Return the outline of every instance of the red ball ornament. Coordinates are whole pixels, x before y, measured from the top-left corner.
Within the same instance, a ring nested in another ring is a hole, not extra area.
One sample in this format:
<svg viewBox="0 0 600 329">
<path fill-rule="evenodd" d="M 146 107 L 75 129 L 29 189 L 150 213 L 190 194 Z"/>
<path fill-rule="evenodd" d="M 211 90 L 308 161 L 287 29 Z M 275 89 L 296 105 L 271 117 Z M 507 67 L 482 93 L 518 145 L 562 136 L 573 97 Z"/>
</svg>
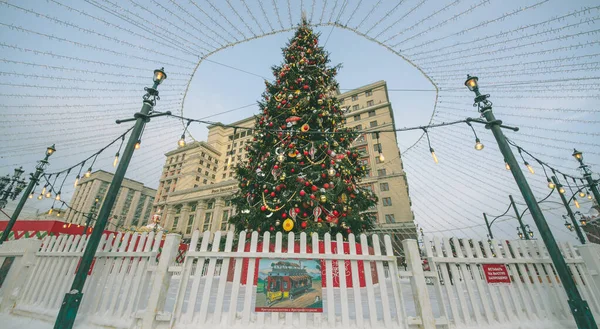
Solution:
<svg viewBox="0 0 600 329">
<path fill-rule="evenodd" d="M 273 123 L 271 122 L 269 122 L 268 126 L 271 127 L 273 126 Z"/>
<path fill-rule="evenodd" d="M 301 224 L 301 228 L 304 229 L 307 227 L 307 222 L 305 221 L 304 220 Z"/>
<path fill-rule="evenodd" d="M 300 208 L 295 208 L 295 211 L 297 214 L 300 213 Z"/>
<path fill-rule="evenodd" d="M 302 190 L 299 192 L 300 196 L 305 196 L 306 192 L 303 190 Z"/>
<path fill-rule="evenodd" d="M 285 213 L 286 212 L 282 213 L 281 217 L 284 219 L 287 218 L 287 214 Z"/>
<path fill-rule="evenodd" d="M 304 152 L 303 150 L 303 155 L 306 156 L 310 155 L 309 154 L 309 152 L 305 150 Z"/>
<path fill-rule="evenodd" d="M 337 216 L 339 215 L 339 212 L 336 210 L 334 210 L 333 213 L 336 217 Z"/>
<path fill-rule="evenodd" d="M 293 167 L 291 170 L 291 173 L 294 173 L 295 171 L 295 169 Z"/>
<path fill-rule="evenodd" d="M 349 235 L 351 233 L 351 229 L 349 228 L 346 230 Z"/>
<path fill-rule="evenodd" d="M 270 231 L 274 231 L 274 227 L 272 226 L 270 226 Z"/>
<path fill-rule="evenodd" d="M 330 188 L 329 187 L 329 184 L 327 183 L 326 183 L 322 186 L 326 189 Z"/>
<path fill-rule="evenodd" d="M 310 184 L 307 180 L 305 183 L 305 187 L 306 185 L 307 187 L 311 185 Z"/>
<path fill-rule="evenodd" d="M 316 200 L 316 197 L 313 193 L 312 195 L 311 193 L 310 198 L 314 200 L 315 198 Z"/>
<path fill-rule="evenodd" d="M 307 217 L 308 215 L 305 211 L 302 215 L 303 217 Z"/>
<path fill-rule="evenodd" d="M 261 211 L 264 211 L 262 212 L 266 211 L 266 205 L 265 207 L 264 205 L 260 207 Z"/>
<path fill-rule="evenodd" d="M 274 165 L 273 168 L 274 169 L 279 169 L 279 166 L 278 165 Z"/>
<path fill-rule="evenodd" d="M 324 173 L 322 173 L 321 176 L 322 178 L 326 178 L 328 176 Z"/>
<path fill-rule="evenodd" d="M 304 161 L 302 161 L 298 164 L 303 165 L 304 165 Z"/>
<path fill-rule="evenodd" d="M 327 166 L 324 164 L 325 163 L 321 164 L 321 168 L 325 168 Z"/>
<path fill-rule="evenodd" d="M 318 189 L 319 188 L 315 185 L 313 185 L 311 189 L 312 189 L 313 192 L 316 192 Z"/>
<path fill-rule="evenodd" d="M 282 191 L 281 190 L 280 186 L 278 186 L 274 189 L 278 192 Z"/>
<path fill-rule="evenodd" d="M 276 195 L 276 193 L 275 192 L 271 192 L 270 196 L 273 197 L 277 196 Z"/>
<path fill-rule="evenodd" d="M 304 90 L 308 90 L 309 88 L 309 86 L 307 85 L 305 85 L 303 86 Z"/>
<path fill-rule="evenodd" d="M 270 190 L 266 189 L 265 188 L 264 193 L 269 193 L 269 191 Z"/>
</svg>

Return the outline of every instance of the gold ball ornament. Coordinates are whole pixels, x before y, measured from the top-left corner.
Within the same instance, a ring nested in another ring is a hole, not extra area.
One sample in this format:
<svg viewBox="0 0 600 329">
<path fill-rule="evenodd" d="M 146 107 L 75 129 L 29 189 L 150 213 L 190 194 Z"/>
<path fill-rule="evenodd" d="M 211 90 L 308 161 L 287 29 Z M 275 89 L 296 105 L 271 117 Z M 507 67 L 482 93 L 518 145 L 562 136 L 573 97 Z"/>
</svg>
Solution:
<svg viewBox="0 0 600 329">
<path fill-rule="evenodd" d="M 285 160 L 285 156 L 283 154 L 279 154 L 277 157 L 277 159 L 279 162 L 283 162 Z"/>
<path fill-rule="evenodd" d="M 278 226 L 281 224 L 279 219 L 278 219 L 275 221 L 275 225 Z"/>
<path fill-rule="evenodd" d="M 321 99 L 320 99 L 316 102 L 320 105 L 324 104 L 323 103 L 323 100 Z"/>
<path fill-rule="evenodd" d="M 283 229 L 287 232 L 291 231 L 292 230 L 294 226 L 294 222 L 293 220 L 288 218 L 283 223 Z"/>
<path fill-rule="evenodd" d="M 323 203 L 327 202 L 327 196 L 325 195 L 321 195 L 320 198 L 320 202 Z"/>
<path fill-rule="evenodd" d="M 335 176 L 336 172 L 334 168 L 332 167 L 330 167 L 328 171 L 328 175 L 331 177 Z"/>
</svg>

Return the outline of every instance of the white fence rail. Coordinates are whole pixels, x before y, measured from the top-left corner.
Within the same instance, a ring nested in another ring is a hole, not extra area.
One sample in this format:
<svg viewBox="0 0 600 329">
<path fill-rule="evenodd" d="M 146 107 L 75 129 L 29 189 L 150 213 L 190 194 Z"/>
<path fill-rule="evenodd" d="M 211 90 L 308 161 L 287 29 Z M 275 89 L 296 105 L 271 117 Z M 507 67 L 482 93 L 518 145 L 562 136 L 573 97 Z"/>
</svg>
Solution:
<svg viewBox="0 0 600 329">
<path fill-rule="evenodd" d="M 551 321 L 569 326 L 574 324 L 563 288 L 543 244 L 537 241 L 486 242 L 463 239 L 441 239 L 425 240 L 421 251 L 415 240 L 403 241 L 407 270 L 398 269 L 389 236 L 380 241 L 378 236 L 323 237 L 265 232 L 242 233 L 237 236 L 232 232 L 195 232 L 183 263 L 175 262 L 180 240 L 179 235 L 123 234 L 103 236 L 85 287 L 83 301 L 77 318 L 79 322 L 115 328 L 194 328 L 208 326 L 215 328 L 246 327 L 293 327 L 312 328 L 333 327 L 356 328 L 443 328 L 484 327 L 519 322 Z M 14 256 L 0 288 L 0 308 L 19 314 L 54 321 L 64 294 L 68 291 L 87 241 L 87 236 L 65 236 L 13 241 L 0 246 L 0 261 Z M 265 273 L 259 272 L 259 260 L 316 260 L 320 271 L 310 273 L 321 291 L 322 312 L 264 312 L 256 310 L 257 301 L 266 298 Z M 580 292 L 596 316 L 600 320 L 600 303 L 595 279 L 600 271 L 600 245 L 586 245 L 583 259 L 572 245 L 565 244 L 561 248 Z M 485 271 L 491 265 L 505 266 L 510 283 L 490 284 Z"/>
</svg>

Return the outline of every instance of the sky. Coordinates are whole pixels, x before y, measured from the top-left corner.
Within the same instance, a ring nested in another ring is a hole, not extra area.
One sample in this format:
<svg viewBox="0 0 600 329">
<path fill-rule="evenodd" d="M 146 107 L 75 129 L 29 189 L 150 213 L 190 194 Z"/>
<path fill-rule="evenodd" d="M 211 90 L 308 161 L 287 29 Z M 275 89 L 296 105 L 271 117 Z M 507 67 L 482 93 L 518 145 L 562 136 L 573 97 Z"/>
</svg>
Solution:
<svg viewBox="0 0 600 329">
<path fill-rule="evenodd" d="M 162 97 L 155 109 L 228 123 L 253 115 L 257 108 L 251 106 L 224 114 L 220 113 L 256 103 L 264 89 L 264 78 L 271 79 L 270 67 L 282 62 L 281 52 L 304 11 L 321 35 L 320 43 L 331 53 L 331 63 L 344 65 L 337 78 L 343 91 L 381 80 L 386 80 L 397 128 L 418 126 L 479 116 L 472 106 L 473 96 L 463 85 L 467 73 L 479 75 L 482 92 L 490 94 L 497 117 L 521 130 L 505 132 L 509 138 L 539 159 L 568 174 L 579 175 L 570 154 L 576 146 L 596 171 L 600 170 L 598 87 L 598 4 L 591 0 L 567 2 L 558 0 L 496 1 L 293 1 L 288 12 L 288 2 L 251 1 L 228 4 L 214 1 L 111 1 L 26 1 L 0 2 L 1 90 L 0 115 L 0 174 L 5 174 L 22 165 L 30 173 L 51 142 L 58 147 L 47 172 L 63 170 L 83 161 L 131 127 L 113 121 L 131 117 L 140 107 L 144 87 L 150 85 L 153 68 L 164 67 L 169 77 L 159 89 Z M 474 150 L 474 136 L 467 125 L 428 130 L 440 163 L 433 163 L 427 143 L 418 130 L 396 134 L 407 176 L 415 219 L 427 234 L 486 238 L 482 214 L 499 215 L 507 209 L 509 193 L 514 196 L 520 209 L 526 208 L 489 130 L 474 126 L 486 149 L 480 152 Z M 136 152 L 126 176 L 156 188 L 166 152 L 174 148 L 183 130 L 181 121 L 157 117 L 145 127 L 141 149 Z M 90 166 L 113 172 L 112 161 L 119 142 L 59 178 L 58 185 L 65 179 L 62 195 L 66 201 L 72 195 L 74 175 Z M 558 197 L 553 194 L 543 206 L 552 229 L 561 241 L 575 242 L 573 233 L 565 230 Z M 524 157 L 534 166 L 535 174 L 526 173 L 537 200 L 549 193 L 541 166 L 525 153 Z M 495 236 L 514 239 L 516 223 L 512 217 L 502 217 L 494 225 Z M 50 208 L 51 200 L 27 202 L 25 214 Z M 206 139 L 206 126 L 193 125 L 189 129 L 195 139 Z M 530 216 L 524 218 L 538 236 Z M 581 212 L 589 210 L 589 203 L 582 203 Z"/>
</svg>

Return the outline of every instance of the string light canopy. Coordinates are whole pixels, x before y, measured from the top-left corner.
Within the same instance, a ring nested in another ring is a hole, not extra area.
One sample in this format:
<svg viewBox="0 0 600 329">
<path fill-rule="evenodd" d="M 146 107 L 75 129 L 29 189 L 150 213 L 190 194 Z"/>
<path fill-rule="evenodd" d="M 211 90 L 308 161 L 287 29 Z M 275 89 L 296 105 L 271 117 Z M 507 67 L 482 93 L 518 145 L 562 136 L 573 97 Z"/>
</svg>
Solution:
<svg viewBox="0 0 600 329">
<path fill-rule="evenodd" d="M 60 168 L 100 149 L 108 139 L 121 133 L 112 123 L 115 118 L 139 111 L 139 87 L 147 68 L 140 63 L 160 63 L 169 69 L 170 88 L 162 93 L 161 110 L 190 114 L 193 104 L 187 96 L 195 92 L 190 86 L 192 79 L 203 79 L 200 69 L 220 51 L 242 43 L 293 30 L 304 12 L 310 24 L 327 35 L 333 31 L 326 45 L 334 45 L 340 29 L 349 31 L 408 62 L 430 85 L 433 113 L 426 125 L 457 120 L 466 116 L 471 100 L 458 93 L 466 67 L 490 80 L 489 89 L 497 99 L 495 109 L 500 119 L 520 123 L 520 134 L 509 134 L 509 138 L 569 177 L 577 177 L 577 171 L 560 158 L 560 152 L 569 155 L 575 145 L 584 151 L 591 165 L 600 163 L 597 140 L 600 123 L 597 119 L 599 78 L 596 72 L 600 51 L 597 39 L 599 6 L 583 6 L 576 2 L 554 2 L 535 0 L 526 3 L 454 2 L 357 2 L 356 6 L 337 0 L 322 4 L 304 1 L 283 3 L 262 1 L 247 6 L 241 2 L 211 2 L 211 6 L 200 6 L 192 2 L 169 2 L 156 6 L 139 6 L 129 3 L 116 3 L 110 12 L 99 2 L 68 2 L 52 0 L 33 7 L 16 2 L 2 2 L 4 35 L 8 41 L 1 44 L 4 82 L 1 108 L 4 121 L 1 152 L 7 156 L 1 165 L 33 166 L 27 155 L 50 139 L 66 150 L 65 163 L 52 165 Z M 443 163 L 431 162 L 425 134 L 413 145 L 400 140 L 403 162 L 407 170 L 415 218 L 429 232 L 445 228 L 467 236 L 485 232 L 478 227 L 459 229 L 479 224 L 479 203 L 453 205 L 447 200 L 459 193 L 464 200 L 472 196 L 466 188 L 445 192 L 439 186 L 467 186 L 491 204 L 499 190 L 509 195 L 514 189 L 504 178 L 506 174 L 500 167 L 502 159 L 493 155 L 494 144 L 486 142 L 484 153 L 466 153 L 462 146 L 473 148 L 471 133 L 453 127 L 436 136 L 433 147 L 443 155 Z M 162 122 L 144 137 L 145 148 L 139 149 L 128 177 L 155 184 L 163 169 L 149 164 L 156 163 L 156 155 L 171 151 L 186 121 L 180 126 Z M 262 82 L 268 72 L 268 64 L 264 73 L 239 61 L 219 66 L 249 78 L 242 83 Z M 546 193 L 549 182 L 540 175 L 528 175 L 535 193 Z M 404 91 L 388 82 L 392 105 L 395 96 L 430 95 L 420 91 Z M 110 168 L 116 148 L 100 157 L 92 169 Z M 494 189 L 472 177 L 477 169 L 492 175 Z M 522 154 L 536 171 L 548 168 Z M 386 153 L 386 166 L 397 156 Z M 47 34 L 40 26 L 58 27 Z M 442 202 L 431 204 L 432 193 Z M 140 21 L 139 17 L 155 17 L 152 21 Z M 479 137 L 485 142 L 489 137 L 481 133 Z M 90 158 L 80 174 L 89 168 Z M 344 88 L 356 87 L 341 82 Z M 451 216 L 454 209 L 462 213 Z M 63 188 L 63 199 L 69 193 Z M 253 102 L 258 96 L 243 102 Z"/>
</svg>

